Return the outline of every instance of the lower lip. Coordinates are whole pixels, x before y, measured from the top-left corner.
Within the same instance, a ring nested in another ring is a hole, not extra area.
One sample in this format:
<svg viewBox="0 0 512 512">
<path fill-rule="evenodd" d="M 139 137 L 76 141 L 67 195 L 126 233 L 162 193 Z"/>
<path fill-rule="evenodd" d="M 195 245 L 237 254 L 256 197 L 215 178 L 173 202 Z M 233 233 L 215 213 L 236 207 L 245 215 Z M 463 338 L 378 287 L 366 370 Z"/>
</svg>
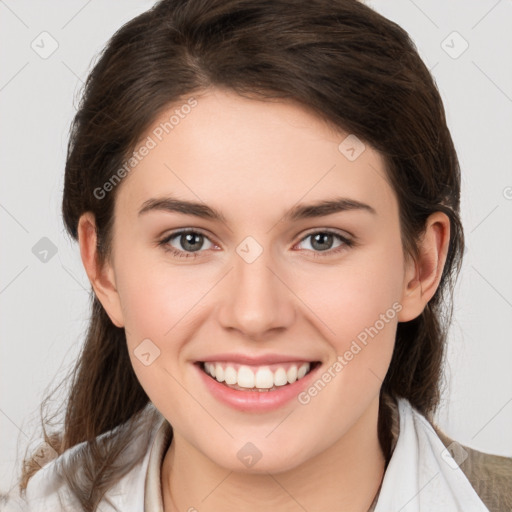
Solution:
<svg viewBox="0 0 512 512">
<path fill-rule="evenodd" d="M 204 372 L 201 367 L 201 363 L 194 364 L 201 378 L 212 395 L 220 401 L 236 409 L 247 412 L 265 412 L 275 410 L 281 407 L 299 395 L 305 388 L 309 386 L 321 365 L 319 364 L 301 379 L 291 384 L 285 385 L 273 391 L 242 391 L 231 388 L 219 382 Z"/>
</svg>

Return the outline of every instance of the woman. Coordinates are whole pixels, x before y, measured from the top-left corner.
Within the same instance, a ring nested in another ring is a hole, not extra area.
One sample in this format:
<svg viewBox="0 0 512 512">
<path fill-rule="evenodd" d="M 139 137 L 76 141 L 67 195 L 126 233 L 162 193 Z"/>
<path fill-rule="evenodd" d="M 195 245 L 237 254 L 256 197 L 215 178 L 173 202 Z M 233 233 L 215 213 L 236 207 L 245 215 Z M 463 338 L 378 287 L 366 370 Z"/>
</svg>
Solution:
<svg viewBox="0 0 512 512">
<path fill-rule="evenodd" d="M 512 459 L 480 453 L 450 440 L 433 424 L 451 307 L 448 297 L 460 268 L 464 241 L 460 217 L 460 170 L 439 93 L 407 34 L 401 28 L 354 0 L 320 1 L 163 0 L 116 32 L 89 76 L 68 146 L 62 213 L 67 230 L 80 246 L 82 260 L 92 286 L 92 315 L 87 338 L 72 379 L 63 431 L 46 436 L 47 448 L 59 457 L 48 460 L 39 453 L 28 459 L 20 485 L 23 500 L 6 504 L 30 510 L 240 510 L 463 511 L 511 510 Z"/>
</svg>

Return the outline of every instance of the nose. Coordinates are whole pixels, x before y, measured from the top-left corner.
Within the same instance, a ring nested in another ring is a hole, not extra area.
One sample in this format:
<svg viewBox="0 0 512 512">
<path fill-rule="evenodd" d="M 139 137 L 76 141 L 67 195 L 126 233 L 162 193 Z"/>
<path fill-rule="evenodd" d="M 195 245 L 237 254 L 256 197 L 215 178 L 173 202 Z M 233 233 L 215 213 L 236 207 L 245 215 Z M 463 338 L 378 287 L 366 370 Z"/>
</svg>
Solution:
<svg viewBox="0 0 512 512">
<path fill-rule="evenodd" d="M 265 250 L 253 261 L 235 252 L 233 257 L 234 267 L 227 277 L 222 290 L 221 305 L 218 310 L 218 319 L 224 329 L 237 331 L 244 336 L 253 340 L 264 340 L 276 332 L 290 327 L 295 319 L 295 310 L 294 295 L 286 278 L 286 272 L 278 269 L 271 256 L 270 251 Z"/>
</svg>

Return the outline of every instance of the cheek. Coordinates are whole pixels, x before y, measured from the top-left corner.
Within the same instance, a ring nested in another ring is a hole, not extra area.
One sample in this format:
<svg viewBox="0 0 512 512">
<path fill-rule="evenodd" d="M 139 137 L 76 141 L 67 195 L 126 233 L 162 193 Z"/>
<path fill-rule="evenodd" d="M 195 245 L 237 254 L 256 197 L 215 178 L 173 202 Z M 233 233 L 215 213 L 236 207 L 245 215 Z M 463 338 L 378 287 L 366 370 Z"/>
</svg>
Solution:
<svg viewBox="0 0 512 512">
<path fill-rule="evenodd" d="M 370 320 L 374 317 L 374 321 L 395 301 L 401 297 L 403 273 L 403 265 L 400 252 L 391 247 L 368 251 L 330 268 L 328 272 L 324 271 L 312 272 L 302 280 L 301 293 L 308 297 L 321 313 L 327 315 L 335 322 L 339 319 L 341 314 L 357 321 Z"/>
<path fill-rule="evenodd" d="M 134 251 L 129 258 L 124 258 L 118 265 L 119 273 L 118 286 L 127 333 L 131 335 L 133 344 L 137 338 L 153 337 L 157 340 L 167 339 L 169 333 L 199 299 L 204 294 L 203 287 L 194 272 L 189 270 L 173 269 L 166 265 L 162 256 L 158 261 L 147 251 L 142 251 L 138 253 Z M 159 251 L 162 249 L 152 249 L 152 251 Z"/>
<path fill-rule="evenodd" d="M 192 273 L 188 279 L 178 272 L 172 272 L 164 265 L 149 264 L 143 257 L 138 258 L 134 254 L 119 265 L 119 282 L 118 289 L 122 303 L 128 351 L 133 369 L 139 382 L 154 404 L 161 410 L 170 407 L 172 411 L 185 397 L 182 387 L 177 382 L 183 380 L 179 373 L 180 357 L 185 340 L 179 337 L 180 331 L 187 322 L 193 305 L 204 294 L 195 281 L 196 291 L 193 291 Z"/>
<path fill-rule="evenodd" d="M 362 365 L 375 367 L 375 372 L 379 374 L 386 370 L 393 350 L 398 313 L 401 309 L 400 299 L 401 295 L 403 274 L 401 246 L 390 242 L 358 254 L 326 272 L 313 273 L 302 281 L 303 284 L 298 294 L 317 316 L 316 323 L 320 328 L 336 353 L 333 357 L 346 355 L 346 360 L 357 361 L 353 366 Z"/>
<path fill-rule="evenodd" d="M 198 267 L 184 265 L 179 268 L 171 268 L 162 258 L 158 261 L 148 261 L 148 255 L 134 253 L 118 264 L 118 290 L 121 298 L 128 349 L 133 368 L 139 381 L 152 400 L 158 400 L 165 388 L 165 400 L 173 400 L 182 395 L 183 391 L 171 375 L 182 381 L 182 365 L 187 355 L 185 348 L 204 304 L 205 298 L 216 277 L 198 273 Z"/>
</svg>

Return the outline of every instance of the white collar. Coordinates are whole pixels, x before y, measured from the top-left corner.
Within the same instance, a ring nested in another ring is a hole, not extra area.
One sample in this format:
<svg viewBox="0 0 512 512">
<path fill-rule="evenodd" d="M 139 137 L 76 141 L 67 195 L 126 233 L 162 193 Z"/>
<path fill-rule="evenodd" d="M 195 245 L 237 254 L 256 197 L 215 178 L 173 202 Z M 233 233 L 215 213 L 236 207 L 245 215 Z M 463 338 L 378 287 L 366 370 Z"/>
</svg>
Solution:
<svg viewBox="0 0 512 512">
<path fill-rule="evenodd" d="M 374 512 L 489 512 L 464 474 L 429 422 L 405 398 L 398 401 L 399 432 L 397 441 L 383 479 Z M 135 445 L 148 442 L 146 451 L 142 460 L 116 484 L 108 490 L 101 503 L 101 510 L 105 512 L 115 510 L 108 502 L 124 512 L 147 510 L 154 512 L 163 512 L 161 484 L 161 465 L 172 435 L 172 427 L 162 415 L 148 432 L 149 438 L 145 435 L 128 448 L 125 455 L 128 459 L 134 455 Z M 47 506 L 46 510 L 63 510 L 62 505 L 73 503 L 73 498 L 55 473 L 55 459 L 35 474 L 27 486 L 28 510 L 41 510 L 40 506 Z M 13 498 L 3 510 L 27 510 L 20 504 L 17 509 L 9 508 L 19 502 Z M 79 448 L 80 444 L 62 454 L 63 458 L 71 457 Z"/>
<path fill-rule="evenodd" d="M 385 473 L 374 511 L 379 512 L 399 511 L 404 512 L 423 512 L 427 511 L 446 512 L 490 512 L 486 507 L 453 457 L 424 416 L 411 406 L 408 400 L 401 398 L 397 400 L 400 427 L 397 441 Z M 161 484 L 161 464 L 169 444 L 172 431 L 170 424 L 164 418 L 158 428 L 148 461 L 145 485 L 145 510 L 163 512 Z"/>
<path fill-rule="evenodd" d="M 161 484 L 161 469 L 162 461 L 169 446 L 172 435 L 172 429 L 168 421 L 163 417 L 163 419 L 158 428 L 149 458 L 144 488 L 145 489 L 144 504 L 144 510 L 155 512 L 164 512 Z"/>
<path fill-rule="evenodd" d="M 488 510 L 455 460 L 424 416 L 414 409 L 406 399 L 400 398 L 398 404 L 400 427 L 398 439 L 383 480 L 375 510 L 375 512 L 424 512 L 428 511 L 445 512 L 490 512 Z"/>
</svg>

